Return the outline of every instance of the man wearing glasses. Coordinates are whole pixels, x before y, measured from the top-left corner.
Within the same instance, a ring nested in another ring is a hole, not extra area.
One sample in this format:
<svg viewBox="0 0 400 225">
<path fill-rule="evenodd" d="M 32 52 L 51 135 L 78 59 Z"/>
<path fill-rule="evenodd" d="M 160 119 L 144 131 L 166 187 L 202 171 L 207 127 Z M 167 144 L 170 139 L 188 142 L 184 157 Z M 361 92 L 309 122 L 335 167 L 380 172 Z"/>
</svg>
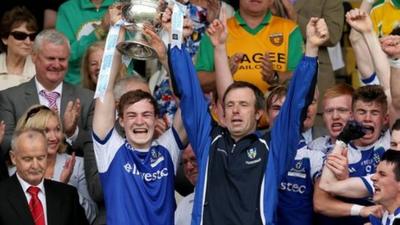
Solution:
<svg viewBox="0 0 400 225">
<path fill-rule="evenodd" d="M 326 90 L 323 99 L 322 103 L 323 107 L 323 119 L 326 127 L 328 131 L 329 135 L 323 136 L 316 139 L 312 142 L 310 144 L 311 149 L 320 151 L 326 154 L 330 150 L 334 144 L 337 137 L 343 129 L 347 122 L 351 118 L 352 112 L 352 96 L 354 91 L 352 87 L 348 85 L 344 84 L 338 84 Z"/>
</svg>

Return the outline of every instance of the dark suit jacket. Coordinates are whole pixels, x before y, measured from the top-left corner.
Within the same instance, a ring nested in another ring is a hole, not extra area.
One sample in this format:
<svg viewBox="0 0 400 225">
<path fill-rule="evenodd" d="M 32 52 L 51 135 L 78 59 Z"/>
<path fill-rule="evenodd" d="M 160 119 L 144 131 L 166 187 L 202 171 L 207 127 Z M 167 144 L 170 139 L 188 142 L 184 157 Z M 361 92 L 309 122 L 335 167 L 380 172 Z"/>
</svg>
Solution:
<svg viewBox="0 0 400 225">
<path fill-rule="evenodd" d="M 1 181 L 8 178 L 9 177 L 8 172 L 8 171 L 4 157 L 1 153 L 0 156 L 0 181 Z M 1 151 L 1 146 L 0 148 L 0 153 Z"/>
<path fill-rule="evenodd" d="M 47 213 L 47 217 L 48 225 L 87 225 L 89 224 L 87 220 L 83 209 L 79 203 L 79 197 L 75 188 L 69 185 L 45 179 L 44 181 L 44 185 L 46 197 Z M 25 195 L 16 175 L 15 175 L 0 183 L 0 224 L 5 225 L 34 225 L 34 224 Z"/>
<path fill-rule="evenodd" d="M 15 129 L 16 124 L 18 120 L 28 108 L 35 104 L 40 104 L 34 77 L 31 80 L 18 86 L 7 89 L 0 92 L 0 120 L 5 120 L 6 127 L 5 136 L 1 147 L 3 154 L 7 154 L 10 147 L 12 135 Z M 93 92 L 90 90 L 75 86 L 70 85 L 66 83 L 63 83 L 60 114 L 62 120 L 68 102 L 77 98 L 79 98 L 81 103 L 81 114 L 78 122 L 79 130 L 78 138 L 73 145 L 73 149 L 80 149 L 80 153 L 84 151 L 82 149 L 86 142 L 91 141 L 91 136 L 89 132 L 92 130 L 93 108 L 94 110 Z"/>
</svg>

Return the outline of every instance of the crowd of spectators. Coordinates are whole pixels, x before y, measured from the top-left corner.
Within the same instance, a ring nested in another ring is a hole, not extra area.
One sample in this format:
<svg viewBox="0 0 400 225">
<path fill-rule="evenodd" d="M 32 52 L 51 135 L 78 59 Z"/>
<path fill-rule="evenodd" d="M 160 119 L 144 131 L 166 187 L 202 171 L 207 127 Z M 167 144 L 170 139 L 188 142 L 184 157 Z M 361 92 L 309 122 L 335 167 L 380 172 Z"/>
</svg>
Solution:
<svg viewBox="0 0 400 225">
<path fill-rule="evenodd" d="M 157 53 L 157 59 L 145 61 L 127 60 L 110 42 L 111 31 L 119 30 L 117 43 L 126 40 L 125 28 L 117 22 L 123 19 L 126 1 L 110 0 L 72 0 L 44 1 L 39 4 L 20 0 L 0 6 L 0 197 L 0 224 L 32 224 L 36 225 L 81 224 L 103 225 L 126 224 L 174 224 L 178 225 L 207 224 L 329 225 L 400 224 L 400 89 L 395 88 L 400 82 L 400 0 L 367 0 L 351 1 L 352 9 L 345 7 L 346 3 L 336 0 L 240 0 L 236 2 L 214 0 L 160 1 L 155 21 L 160 25 L 146 24 L 142 29 L 148 43 Z M 183 7 L 182 29 L 176 29 L 175 13 L 180 9 L 173 4 Z M 170 44 L 177 30 L 182 33 L 181 47 Z"/>
</svg>

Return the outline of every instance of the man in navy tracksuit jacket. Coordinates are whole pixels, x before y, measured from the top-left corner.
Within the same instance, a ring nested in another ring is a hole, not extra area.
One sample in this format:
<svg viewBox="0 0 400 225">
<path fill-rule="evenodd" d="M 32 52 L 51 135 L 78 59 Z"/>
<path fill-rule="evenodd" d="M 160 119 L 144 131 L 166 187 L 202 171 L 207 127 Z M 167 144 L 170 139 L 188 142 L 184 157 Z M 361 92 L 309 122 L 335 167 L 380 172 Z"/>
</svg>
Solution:
<svg viewBox="0 0 400 225">
<path fill-rule="evenodd" d="M 307 38 L 306 53 L 293 75 L 286 98 L 269 136 L 260 134 L 254 125 L 260 117 L 260 108 L 257 104 L 258 91 L 252 85 L 244 82 L 233 83 L 234 88 L 229 88 L 223 99 L 223 104 L 227 129 L 214 124 L 208 110 L 208 105 L 205 99 L 190 57 L 185 50 L 174 47 L 169 50 L 170 67 L 176 94 L 180 97 L 180 104 L 183 120 L 189 139 L 198 159 L 199 169 L 191 224 L 276 224 L 275 212 L 277 203 L 277 193 L 279 184 L 295 155 L 300 138 L 302 118 L 307 105 L 312 99 L 316 81 L 318 47 L 328 35 L 325 22 L 321 19 L 314 18 L 309 22 L 310 32 Z M 241 134 L 239 128 L 249 132 Z M 243 96 L 251 96 L 247 100 Z M 254 114 L 247 117 L 249 112 Z M 253 121 L 247 121 L 250 117 Z"/>
</svg>

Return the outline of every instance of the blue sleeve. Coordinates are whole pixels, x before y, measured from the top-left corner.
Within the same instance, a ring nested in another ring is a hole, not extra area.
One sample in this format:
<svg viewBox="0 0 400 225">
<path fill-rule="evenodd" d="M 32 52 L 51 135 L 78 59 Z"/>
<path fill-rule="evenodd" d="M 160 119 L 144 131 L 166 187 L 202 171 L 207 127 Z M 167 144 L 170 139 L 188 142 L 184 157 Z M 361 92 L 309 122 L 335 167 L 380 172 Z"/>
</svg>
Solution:
<svg viewBox="0 0 400 225">
<path fill-rule="evenodd" d="M 370 196 L 372 196 L 374 192 L 374 188 L 372 183 L 371 176 L 367 176 L 363 177 L 360 177 L 360 178 L 365 186 L 365 187 L 367 190 Z"/>
<path fill-rule="evenodd" d="M 277 206 L 278 185 L 294 159 L 300 139 L 302 122 L 309 102 L 310 102 L 315 88 L 317 69 L 317 58 L 304 56 L 294 72 L 292 79 L 290 83 L 286 99 L 272 128 L 271 135 L 270 148 L 264 185 L 264 212 L 266 224 L 274 224 L 276 204 Z"/>
<path fill-rule="evenodd" d="M 374 215 L 371 214 L 367 217 L 369 217 L 369 220 L 372 225 L 382 225 L 382 223 L 381 219 L 374 216 Z"/>
<path fill-rule="evenodd" d="M 183 123 L 188 135 L 189 140 L 196 155 L 199 165 L 199 172 L 196 187 L 196 191 L 192 215 L 192 224 L 199 224 L 202 219 L 202 199 L 204 198 L 202 190 L 205 188 L 208 157 L 208 152 L 210 148 L 211 140 L 210 134 L 211 130 L 211 117 L 208 111 L 208 105 L 205 99 L 191 58 L 186 50 L 175 47 L 170 49 L 169 50 L 169 64 L 172 81 L 175 93 L 180 99 L 180 104 Z"/>
<path fill-rule="evenodd" d="M 180 99 L 180 106 L 182 113 L 182 119 L 190 142 L 198 160 L 202 160 L 204 150 L 208 151 L 210 143 L 211 117 L 208 111 L 208 104 L 204 96 L 191 58 L 184 48 L 181 49 L 174 47 L 169 50 L 169 64 L 175 93 Z"/>
<path fill-rule="evenodd" d="M 286 99 L 272 128 L 271 134 L 270 151 L 269 157 L 275 162 L 276 174 L 279 181 L 283 176 L 294 158 L 301 135 L 301 130 L 303 119 L 309 103 L 314 91 L 316 81 L 317 67 L 317 58 L 304 57 L 296 69 L 290 83 Z"/>
</svg>

